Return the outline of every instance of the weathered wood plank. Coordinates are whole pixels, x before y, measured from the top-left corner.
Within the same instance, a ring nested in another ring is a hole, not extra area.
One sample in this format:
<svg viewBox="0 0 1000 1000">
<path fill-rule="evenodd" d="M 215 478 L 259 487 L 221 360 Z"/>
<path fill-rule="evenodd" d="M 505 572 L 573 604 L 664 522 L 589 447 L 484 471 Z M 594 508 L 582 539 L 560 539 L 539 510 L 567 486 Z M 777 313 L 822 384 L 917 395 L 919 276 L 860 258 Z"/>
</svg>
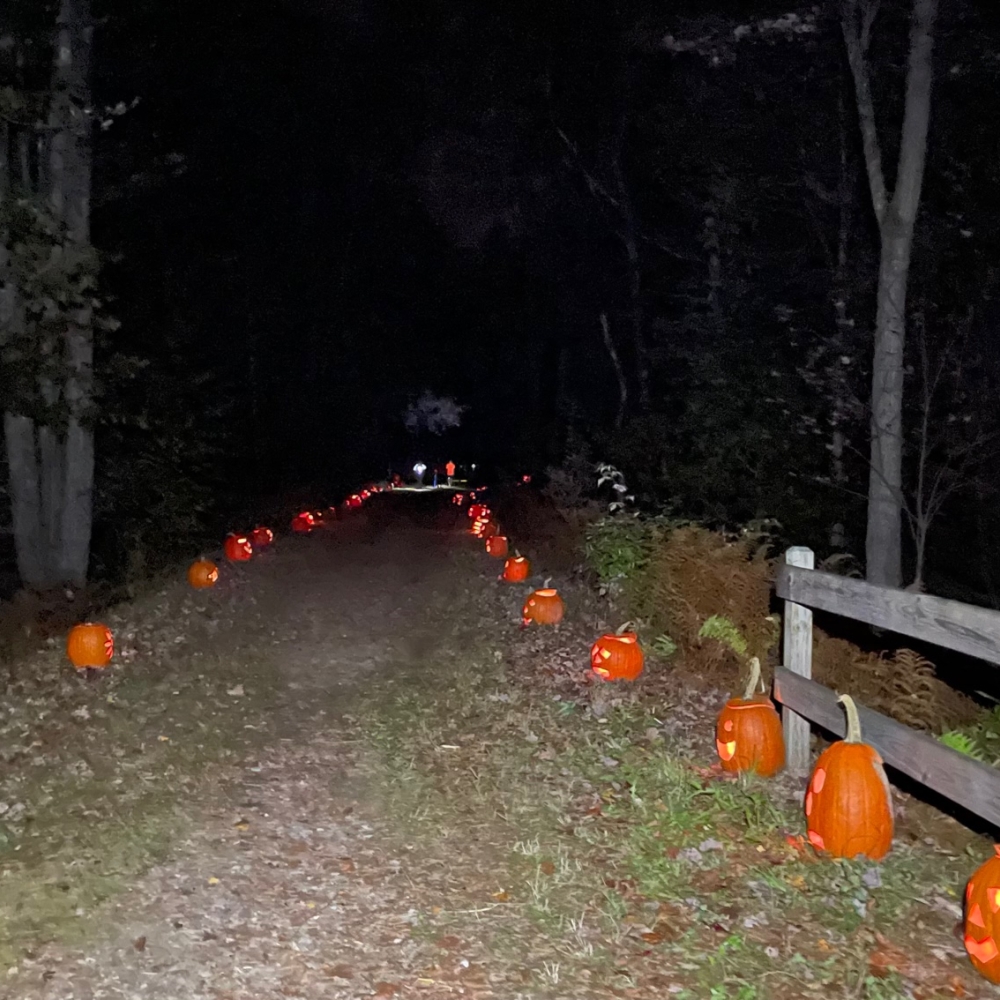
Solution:
<svg viewBox="0 0 1000 1000">
<path fill-rule="evenodd" d="M 813 611 L 797 603 L 785 601 L 783 617 L 783 660 L 788 669 L 805 678 L 811 678 L 813 637 L 812 632 Z M 790 709 L 782 711 L 783 732 L 786 752 L 786 765 L 792 774 L 807 775 L 810 765 L 810 722 Z M 797 546 L 788 549 L 785 554 L 786 565 L 810 570 L 814 567 L 814 552 L 807 547 Z"/>
<path fill-rule="evenodd" d="M 887 765 L 928 787 L 1000 829 L 1000 771 L 948 748 L 936 740 L 858 704 L 858 710 L 864 740 L 879 751 Z M 840 737 L 846 732 L 845 715 L 835 692 L 816 682 L 805 679 L 783 667 L 776 667 L 774 677 L 773 696 L 778 702 Z"/>
<path fill-rule="evenodd" d="M 779 597 L 820 610 L 832 612 L 982 659 L 1000 665 L 1000 613 L 942 598 L 902 591 L 832 574 L 782 565 L 776 575 L 776 591 Z"/>
</svg>

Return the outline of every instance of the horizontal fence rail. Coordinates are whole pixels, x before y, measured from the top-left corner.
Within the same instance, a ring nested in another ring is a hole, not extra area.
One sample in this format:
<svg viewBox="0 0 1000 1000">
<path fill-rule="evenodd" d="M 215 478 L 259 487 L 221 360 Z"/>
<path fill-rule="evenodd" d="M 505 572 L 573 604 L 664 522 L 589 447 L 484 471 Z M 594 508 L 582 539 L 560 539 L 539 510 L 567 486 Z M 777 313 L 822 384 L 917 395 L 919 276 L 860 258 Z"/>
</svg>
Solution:
<svg viewBox="0 0 1000 1000">
<path fill-rule="evenodd" d="M 858 704 L 858 713 L 864 740 L 878 751 L 887 765 L 961 806 L 1000 829 L 1000 771 L 949 748 L 937 740 Z M 774 677 L 773 696 L 781 705 L 840 737 L 846 733 L 845 713 L 838 703 L 836 693 L 824 686 L 782 667 L 776 667 Z"/>
<path fill-rule="evenodd" d="M 786 600 L 818 610 L 831 612 L 918 639 L 1000 665 L 1000 612 L 976 607 L 952 600 L 875 585 L 863 581 L 785 564 L 779 567 L 775 582 L 777 595 Z"/>
<path fill-rule="evenodd" d="M 810 770 L 808 727 L 811 722 L 841 737 L 846 729 L 845 718 L 835 692 L 811 680 L 812 656 L 812 610 L 832 613 L 1000 665 L 1000 612 L 938 597 L 870 584 L 864 581 L 813 570 L 813 552 L 804 546 L 787 549 L 785 563 L 778 568 L 775 583 L 776 595 L 784 600 L 784 666 L 776 668 L 772 695 L 781 705 L 786 737 L 787 762 L 790 772 L 803 775 Z M 1000 829 L 1000 770 L 949 748 L 932 737 L 858 705 L 864 740 L 877 749 L 889 767 L 929 788 Z"/>
</svg>

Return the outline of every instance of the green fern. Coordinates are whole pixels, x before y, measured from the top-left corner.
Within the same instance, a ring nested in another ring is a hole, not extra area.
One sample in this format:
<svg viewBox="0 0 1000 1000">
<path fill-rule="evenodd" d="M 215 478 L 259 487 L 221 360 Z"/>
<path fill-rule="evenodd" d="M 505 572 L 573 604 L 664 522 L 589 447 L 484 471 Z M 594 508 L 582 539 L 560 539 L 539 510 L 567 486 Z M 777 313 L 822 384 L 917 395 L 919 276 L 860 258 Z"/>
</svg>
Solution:
<svg viewBox="0 0 1000 1000">
<path fill-rule="evenodd" d="M 958 752 L 977 760 L 983 760 L 984 756 L 982 751 L 977 745 L 975 740 L 968 735 L 959 731 L 952 730 L 941 734 L 938 738 L 941 743 Z"/>
<path fill-rule="evenodd" d="M 664 633 L 656 637 L 651 644 L 651 650 L 663 658 L 668 658 L 676 652 L 677 646 L 676 642 L 668 635 Z"/>
<path fill-rule="evenodd" d="M 723 643 L 740 656 L 745 656 L 748 649 L 747 642 L 738 629 L 729 619 L 718 615 L 712 615 L 704 622 L 699 631 L 699 638 L 711 638 Z"/>
</svg>

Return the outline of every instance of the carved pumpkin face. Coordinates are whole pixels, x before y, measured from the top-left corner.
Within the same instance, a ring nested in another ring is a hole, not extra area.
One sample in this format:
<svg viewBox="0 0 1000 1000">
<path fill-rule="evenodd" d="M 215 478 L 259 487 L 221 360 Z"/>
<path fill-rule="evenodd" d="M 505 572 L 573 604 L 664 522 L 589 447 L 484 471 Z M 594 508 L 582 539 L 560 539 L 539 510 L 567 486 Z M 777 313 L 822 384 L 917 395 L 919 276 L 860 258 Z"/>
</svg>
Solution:
<svg viewBox="0 0 1000 1000">
<path fill-rule="evenodd" d="M 605 633 L 591 646 L 590 659 L 592 670 L 604 680 L 618 680 L 633 681 L 641 674 L 644 667 L 644 656 L 635 632 Z"/>
<path fill-rule="evenodd" d="M 522 609 L 522 623 L 525 627 L 533 621 L 538 624 L 557 624 L 562 620 L 564 612 L 564 603 L 555 589 L 548 588 L 536 590 L 530 594 Z"/>
<path fill-rule="evenodd" d="M 486 551 L 488 555 L 497 558 L 506 558 L 508 554 L 508 539 L 502 535 L 493 535 L 492 537 L 488 537 L 486 541 Z"/>
<path fill-rule="evenodd" d="M 815 848 L 836 857 L 852 858 L 861 855 L 875 861 L 885 856 L 891 845 L 894 829 L 892 799 L 881 756 L 875 749 L 862 742 L 856 708 L 850 696 L 842 695 L 839 700 L 844 704 L 848 715 L 848 731 L 844 740 L 834 743 L 821 754 L 812 773 L 805 800 L 808 838 Z"/>
<path fill-rule="evenodd" d="M 964 945 L 971 961 L 978 972 L 993 983 L 1000 983 L 1000 880 L 1000 845 L 994 845 L 995 855 L 979 867 L 967 883 L 965 897 Z"/>
<path fill-rule="evenodd" d="M 502 579 L 507 582 L 521 582 L 528 578 L 530 574 L 530 562 L 526 557 L 520 556 L 508 557 L 503 568 Z"/>
<path fill-rule="evenodd" d="M 67 638 L 67 654 L 76 669 L 102 669 L 107 666 L 113 656 L 114 644 L 111 631 L 103 624 L 85 623 L 74 626 L 70 631 Z"/>
<path fill-rule="evenodd" d="M 261 549 L 267 547 L 273 542 L 274 536 L 272 530 L 266 527 L 258 526 L 250 535 L 251 544 L 256 549 Z"/>
<path fill-rule="evenodd" d="M 470 520 L 475 520 L 481 518 L 485 515 L 487 518 L 489 515 L 489 511 L 488 506 L 476 503 L 469 506 L 467 513 Z"/>
<path fill-rule="evenodd" d="M 761 675 L 759 661 L 755 656 L 751 662 L 750 677 L 743 697 L 730 699 L 719 714 L 716 729 L 716 747 L 723 771 L 732 772 L 753 771 L 763 777 L 773 776 L 785 766 L 785 751 L 781 720 L 770 698 L 765 694 L 755 693 Z"/>
<path fill-rule="evenodd" d="M 214 586 L 218 580 L 219 574 L 217 566 L 211 560 L 201 559 L 190 565 L 187 575 L 188 582 L 193 589 L 205 589 Z"/>
<path fill-rule="evenodd" d="M 315 518 L 311 512 L 301 512 L 292 519 L 291 526 L 294 533 L 301 534 L 309 534 L 315 526 Z"/>
<path fill-rule="evenodd" d="M 244 535 L 231 534 L 225 539 L 224 552 L 227 559 L 233 562 L 247 561 L 251 558 L 253 550 L 252 545 L 248 537 Z"/>
</svg>

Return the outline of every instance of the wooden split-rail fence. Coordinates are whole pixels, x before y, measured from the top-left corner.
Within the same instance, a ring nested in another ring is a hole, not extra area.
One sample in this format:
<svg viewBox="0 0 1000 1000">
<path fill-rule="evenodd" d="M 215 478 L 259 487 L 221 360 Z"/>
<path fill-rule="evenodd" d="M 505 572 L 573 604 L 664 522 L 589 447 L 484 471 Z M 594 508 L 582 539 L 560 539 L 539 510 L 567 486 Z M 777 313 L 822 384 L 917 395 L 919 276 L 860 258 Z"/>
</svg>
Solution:
<svg viewBox="0 0 1000 1000">
<path fill-rule="evenodd" d="M 810 722 L 842 738 L 846 729 L 845 717 L 835 692 L 811 680 L 813 609 L 833 613 L 1000 665 L 1000 613 L 929 595 L 898 590 L 815 570 L 813 551 L 802 546 L 788 549 L 776 577 L 776 594 L 785 601 L 783 621 L 783 666 L 776 667 L 772 695 L 781 706 L 788 767 L 794 774 L 807 774 L 810 768 Z M 859 714 L 864 740 L 879 751 L 887 765 L 1000 829 L 1000 770 L 949 748 L 936 739 L 859 705 Z"/>
</svg>

